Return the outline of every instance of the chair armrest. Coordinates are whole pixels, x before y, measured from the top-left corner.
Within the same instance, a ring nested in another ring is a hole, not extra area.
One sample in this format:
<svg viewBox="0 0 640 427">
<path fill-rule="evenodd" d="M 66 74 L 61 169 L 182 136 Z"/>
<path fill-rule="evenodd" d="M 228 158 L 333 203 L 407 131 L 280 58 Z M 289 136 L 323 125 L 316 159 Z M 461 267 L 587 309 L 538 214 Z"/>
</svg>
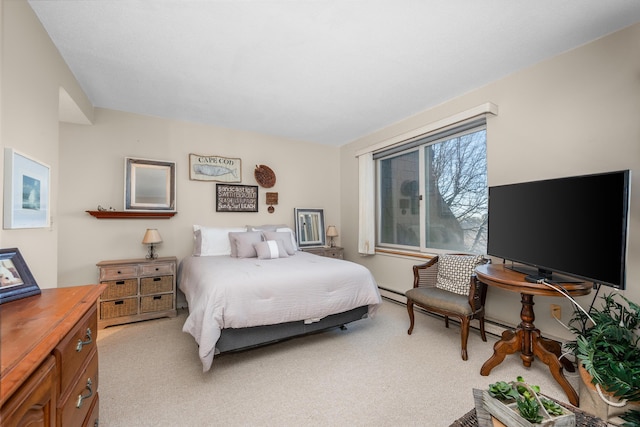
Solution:
<svg viewBox="0 0 640 427">
<path fill-rule="evenodd" d="M 436 256 L 424 264 L 414 265 L 413 268 L 414 281 L 413 286 L 414 288 L 421 287 L 433 287 L 436 285 L 436 281 L 438 269 L 438 257 Z"/>
</svg>

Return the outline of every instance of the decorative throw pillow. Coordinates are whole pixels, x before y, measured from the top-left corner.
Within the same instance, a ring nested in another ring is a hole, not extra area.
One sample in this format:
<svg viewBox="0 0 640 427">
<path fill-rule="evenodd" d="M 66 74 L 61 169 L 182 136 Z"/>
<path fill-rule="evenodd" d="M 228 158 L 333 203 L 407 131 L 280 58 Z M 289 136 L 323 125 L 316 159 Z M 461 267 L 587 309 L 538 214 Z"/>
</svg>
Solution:
<svg viewBox="0 0 640 427">
<path fill-rule="evenodd" d="M 295 253 L 294 245 L 293 245 L 290 232 L 272 231 L 262 231 L 266 241 L 267 240 L 277 240 L 282 242 L 286 251 L 288 255 L 294 255 Z"/>
<path fill-rule="evenodd" d="M 439 256 L 438 263 L 438 270 L 436 282 L 436 287 L 458 294 L 464 295 L 468 295 L 469 291 L 471 277 L 474 273 L 475 269 L 483 260 L 483 255 L 453 255 L 445 254 Z"/>
<path fill-rule="evenodd" d="M 257 254 L 253 244 L 258 243 L 262 241 L 262 232 L 230 232 L 228 237 L 231 247 L 231 257 L 248 258 L 257 257 Z"/>
<path fill-rule="evenodd" d="M 193 256 L 210 256 L 231 255 L 231 249 L 230 242 L 228 236 L 229 232 L 236 232 L 245 231 L 244 227 L 208 227 L 197 225 L 193 225 L 194 235 L 194 245 Z"/>
<path fill-rule="evenodd" d="M 289 256 L 283 244 L 283 240 L 268 240 L 257 243 L 254 243 L 254 247 L 257 253 L 257 257 L 260 259 L 267 259 L 284 258 Z"/>
<path fill-rule="evenodd" d="M 294 251 L 298 251 L 298 248 L 294 231 L 290 228 L 285 226 L 281 227 L 279 227 L 275 230 L 278 232 L 285 232 L 289 233 L 290 237 L 291 245 L 292 246 Z"/>
</svg>

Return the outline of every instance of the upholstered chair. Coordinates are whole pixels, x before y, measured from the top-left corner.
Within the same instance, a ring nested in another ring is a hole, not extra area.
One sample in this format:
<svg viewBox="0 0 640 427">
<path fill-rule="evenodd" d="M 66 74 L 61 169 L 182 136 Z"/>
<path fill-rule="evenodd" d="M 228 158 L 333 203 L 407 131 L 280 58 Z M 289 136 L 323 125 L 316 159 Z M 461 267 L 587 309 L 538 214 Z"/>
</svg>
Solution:
<svg viewBox="0 0 640 427">
<path fill-rule="evenodd" d="M 408 332 L 410 336 L 414 327 L 414 304 L 429 312 L 436 313 L 444 316 L 445 326 L 449 328 L 449 316 L 459 319 L 461 327 L 461 355 L 463 360 L 468 360 L 467 344 L 471 319 L 479 320 L 479 327 L 482 340 L 486 342 L 484 315 L 484 306 L 486 298 L 487 286 L 478 281 L 474 273 L 476 266 L 490 261 L 480 256 L 457 254 L 448 254 L 438 256 L 423 264 L 413 266 L 414 281 L 413 288 L 406 292 L 407 306 L 410 322 Z"/>
</svg>

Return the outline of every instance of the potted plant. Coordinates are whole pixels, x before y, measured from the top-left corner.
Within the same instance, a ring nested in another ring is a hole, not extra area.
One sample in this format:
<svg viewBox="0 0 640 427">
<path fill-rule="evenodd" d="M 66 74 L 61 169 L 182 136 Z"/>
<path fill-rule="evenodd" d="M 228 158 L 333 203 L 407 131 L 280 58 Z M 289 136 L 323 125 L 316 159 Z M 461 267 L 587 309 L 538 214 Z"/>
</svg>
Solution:
<svg viewBox="0 0 640 427">
<path fill-rule="evenodd" d="M 603 304 L 598 308 L 591 308 L 588 314 L 577 306 L 569 325 L 576 336 L 576 341 L 568 345 L 574 353 L 585 386 L 595 389 L 602 401 L 606 403 L 600 411 L 582 407 L 583 394 L 581 390 L 581 408 L 607 420 L 609 406 L 624 407 L 627 402 L 640 402 L 640 338 L 638 334 L 640 325 L 640 306 L 630 301 L 621 294 L 614 293 L 602 296 Z M 633 419 L 639 419 L 633 410 L 622 419 L 629 418 L 629 426 L 640 426 Z"/>
<path fill-rule="evenodd" d="M 530 427 L 536 425 L 543 427 L 549 426 L 562 427 L 575 427 L 575 415 L 555 402 L 541 395 L 539 386 L 527 384 L 522 377 L 518 377 L 516 381 L 510 382 L 501 381 L 489 385 L 489 389 L 484 391 L 482 399 L 484 409 L 506 426 Z"/>
</svg>

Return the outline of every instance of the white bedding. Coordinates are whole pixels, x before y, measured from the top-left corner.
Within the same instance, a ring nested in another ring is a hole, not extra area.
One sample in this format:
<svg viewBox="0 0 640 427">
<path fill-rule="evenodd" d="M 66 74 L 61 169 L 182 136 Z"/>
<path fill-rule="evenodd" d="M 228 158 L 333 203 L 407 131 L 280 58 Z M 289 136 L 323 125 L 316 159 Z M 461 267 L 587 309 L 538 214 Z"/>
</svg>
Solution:
<svg viewBox="0 0 640 427">
<path fill-rule="evenodd" d="M 178 280 L 180 289 L 184 292 L 189 306 L 189 314 L 182 330 L 191 334 L 199 345 L 199 355 L 205 372 L 210 369 L 215 353 L 215 346 L 220 336 L 221 329 L 250 327 L 302 320 L 317 320 L 332 314 L 344 312 L 368 304 L 370 317 L 374 314 L 381 299 L 375 280 L 369 270 L 359 264 L 298 251 L 293 257 L 263 260 L 256 258 L 236 258 L 225 256 L 188 257 L 182 261 Z"/>
</svg>

